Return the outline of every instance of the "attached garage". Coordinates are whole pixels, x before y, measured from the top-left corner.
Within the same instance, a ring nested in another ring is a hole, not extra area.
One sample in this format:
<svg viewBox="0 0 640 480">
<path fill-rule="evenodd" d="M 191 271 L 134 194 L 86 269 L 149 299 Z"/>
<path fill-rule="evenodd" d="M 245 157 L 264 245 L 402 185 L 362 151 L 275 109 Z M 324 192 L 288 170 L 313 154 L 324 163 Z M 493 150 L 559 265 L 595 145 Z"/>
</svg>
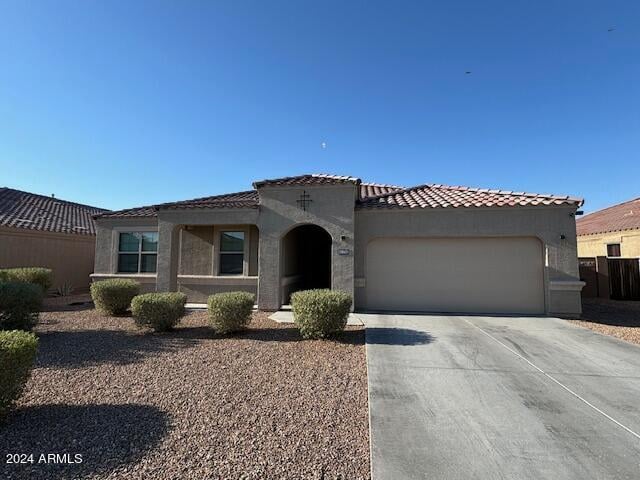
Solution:
<svg viewBox="0 0 640 480">
<path fill-rule="evenodd" d="M 545 312 L 544 288 L 544 266 L 542 244 L 536 237 L 476 237 L 454 238 L 388 238 L 376 238 L 367 244 L 365 270 L 365 303 L 367 309 L 376 310 L 489 313 L 532 314 L 541 314 Z"/>
</svg>

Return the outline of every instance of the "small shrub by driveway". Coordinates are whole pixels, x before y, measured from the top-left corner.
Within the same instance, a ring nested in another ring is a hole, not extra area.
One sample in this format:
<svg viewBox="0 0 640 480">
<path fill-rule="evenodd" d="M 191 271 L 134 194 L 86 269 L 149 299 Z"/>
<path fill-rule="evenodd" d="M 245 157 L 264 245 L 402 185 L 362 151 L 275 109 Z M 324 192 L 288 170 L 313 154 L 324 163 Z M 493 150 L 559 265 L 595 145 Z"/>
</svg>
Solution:
<svg viewBox="0 0 640 480">
<path fill-rule="evenodd" d="M 128 279 L 116 279 L 114 278 L 95 282 L 91 284 L 90 289 L 91 295 L 97 310 L 104 315 L 120 315 L 125 314 L 130 307 L 132 299 L 139 294 L 140 284 L 134 280 Z"/>
<path fill-rule="evenodd" d="M 613 336 L 629 342 L 640 344 L 640 302 L 635 301 L 622 301 L 591 298 L 587 298 L 583 300 L 583 313 L 580 319 L 571 320 L 571 322 L 582 327 L 588 328 L 599 333 Z"/>
<path fill-rule="evenodd" d="M 104 315 L 80 307 L 73 311 L 43 312 L 35 330 L 40 340 L 37 363 L 18 403 L 0 429 L 0 455 L 12 452 L 54 452 L 83 453 L 82 465 L 2 465 L 12 480 L 67 478 L 165 480 L 180 478 L 215 479 L 369 479 L 367 388 L 363 328 L 350 326 L 334 341 L 302 341 L 296 328 L 268 320 L 266 313 L 254 312 L 246 330 L 234 336 L 221 336 L 210 329 L 207 311 L 188 312 L 173 330 L 162 335 L 151 335 L 139 330 L 131 319 Z"/>
<path fill-rule="evenodd" d="M 38 340 L 34 334 L 18 330 L 11 331 L 0 331 L 0 423 L 2 418 L 21 394 L 24 386 L 28 378 L 36 356 Z"/>
<path fill-rule="evenodd" d="M 254 295 L 247 292 L 228 292 L 226 293 L 221 293 L 210 296 L 207 303 L 211 325 L 217 333 L 225 334 L 242 331 L 250 323 L 252 311 L 255 299 Z"/>
<path fill-rule="evenodd" d="M 0 282 L 0 330 L 31 330 L 37 321 L 40 309 L 43 301 L 41 288 L 37 285 L 28 283 L 16 282 Z"/>
<path fill-rule="evenodd" d="M 164 293 L 150 293 L 139 295 L 133 298 L 131 302 L 131 311 L 137 325 L 142 326 L 148 326 L 158 332 L 169 331 L 175 327 L 185 312 L 185 306 L 187 299 L 186 294 L 179 292 L 166 292 Z"/>
<path fill-rule="evenodd" d="M 295 292 L 291 297 L 291 304 L 295 322 L 304 338 L 325 338 L 331 335 L 344 330 L 346 326 L 352 302 L 351 296 L 344 292 L 326 289 L 315 289 Z"/>
</svg>

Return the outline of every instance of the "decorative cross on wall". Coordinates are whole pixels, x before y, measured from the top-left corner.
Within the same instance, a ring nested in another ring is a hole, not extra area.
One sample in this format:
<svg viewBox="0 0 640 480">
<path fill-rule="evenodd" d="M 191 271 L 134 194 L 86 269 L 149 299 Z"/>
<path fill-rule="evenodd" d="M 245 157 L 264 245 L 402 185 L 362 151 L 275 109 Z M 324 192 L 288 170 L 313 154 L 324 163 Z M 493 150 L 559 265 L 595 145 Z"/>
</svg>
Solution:
<svg viewBox="0 0 640 480">
<path fill-rule="evenodd" d="M 309 194 L 306 193 L 306 191 L 302 191 L 304 192 L 300 195 L 300 197 L 297 201 L 298 205 L 306 212 L 307 208 L 312 201 Z"/>
</svg>

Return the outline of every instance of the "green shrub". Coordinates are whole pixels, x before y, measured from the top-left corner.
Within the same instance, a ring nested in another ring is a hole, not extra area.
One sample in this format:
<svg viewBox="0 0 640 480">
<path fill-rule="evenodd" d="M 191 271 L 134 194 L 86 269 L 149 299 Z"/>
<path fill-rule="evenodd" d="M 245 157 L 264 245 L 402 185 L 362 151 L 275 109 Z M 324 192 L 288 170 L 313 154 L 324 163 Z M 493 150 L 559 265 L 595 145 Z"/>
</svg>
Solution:
<svg viewBox="0 0 640 480">
<path fill-rule="evenodd" d="M 304 338 L 324 338 L 334 333 L 344 330 L 347 322 L 352 302 L 351 296 L 344 292 L 326 289 L 317 289 L 295 292 L 291 297 L 291 304 L 294 316 L 294 320 Z"/>
<path fill-rule="evenodd" d="M 36 355 L 38 339 L 34 334 L 17 330 L 0 332 L 0 418 L 10 409 L 21 394 L 34 363 Z"/>
<path fill-rule="evenodd" d="M 51 287 L 53 283 L 53 273 L 51 269 L 38 267 L 25 267 L 21 268 L 0 269 L 0 280 L 8 282 L 23 282 L 35 284 L 40 286 L 45 294 Z"/>
<path fill-rule="evenodd" d="M 130 305 L 133 298 L 139 293 L 140 287 L 139 283 L 130 279 L 121 279 L 113 278 L 92 283 L 90 289 L 92 298 L 96 308 L 99 312 L 105 315 L 120 315 L 126 313 Z"/>
<path fill-rule="evenodd" d="M 34 326 L 37 321 L 39 312 L 42 306 L 42 289 L 37 285 L 28 283 L 16 282 L 0 282 L 0 330 L 29 330 Z"/>
<path fill-rule="evenodd" d="M 167 293 L 149 293 L 136 296 L 131 300 L 131 310 L 136 323 L 140 326 L 149 326 L 156 331 L 166 331 L 170 330 L 178 323 L 185 312 L 185 305 L 187 298 L 186 294 L 178 292 L 169 292 Z"/>
<path fill-rule="evenodd" d="M 208 298 L 208 311 L 211 325 L 217 333 L 225 334 L 242 330 L 250 323 L 252 311 L 255 299 L 254 295 L 250 293 L 241 291 L 233 292 L 221 293 L 213 295 Z"/>
</svg>

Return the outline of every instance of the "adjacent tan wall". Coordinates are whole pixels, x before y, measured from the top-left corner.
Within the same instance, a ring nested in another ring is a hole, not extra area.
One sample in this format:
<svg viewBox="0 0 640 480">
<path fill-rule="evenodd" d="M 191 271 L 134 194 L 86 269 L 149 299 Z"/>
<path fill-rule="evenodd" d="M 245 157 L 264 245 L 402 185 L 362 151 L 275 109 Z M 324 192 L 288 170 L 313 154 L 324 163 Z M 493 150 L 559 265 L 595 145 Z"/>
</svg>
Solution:
<svg viewBox="0 0 640 480">
<path fill-rule="evenodd" d="M 53 289 L 61 286 L 66 282 L 72 286 L 76 292 L 88 291 L 90 275 L 94 267 L 94 257 L 96 237 L 88 235 L 61 234 L 49 232 L 35 231 L 24 229 L 0 228 L 0 268 L 23 267 L 45 267 L 53 270 L 54 278 Z"/>
<path fill-rule="evenodd" d="M 621 257 L 640 257 L 640 230 L 630 230 L 628 231 L 616 232 L 604 234 L 586 235 L 577 237 L 578 247 L 578 257 L 588 257 L 607 256 L 607 244 L 616 243 L 620 243 Z"/>
</svg>

